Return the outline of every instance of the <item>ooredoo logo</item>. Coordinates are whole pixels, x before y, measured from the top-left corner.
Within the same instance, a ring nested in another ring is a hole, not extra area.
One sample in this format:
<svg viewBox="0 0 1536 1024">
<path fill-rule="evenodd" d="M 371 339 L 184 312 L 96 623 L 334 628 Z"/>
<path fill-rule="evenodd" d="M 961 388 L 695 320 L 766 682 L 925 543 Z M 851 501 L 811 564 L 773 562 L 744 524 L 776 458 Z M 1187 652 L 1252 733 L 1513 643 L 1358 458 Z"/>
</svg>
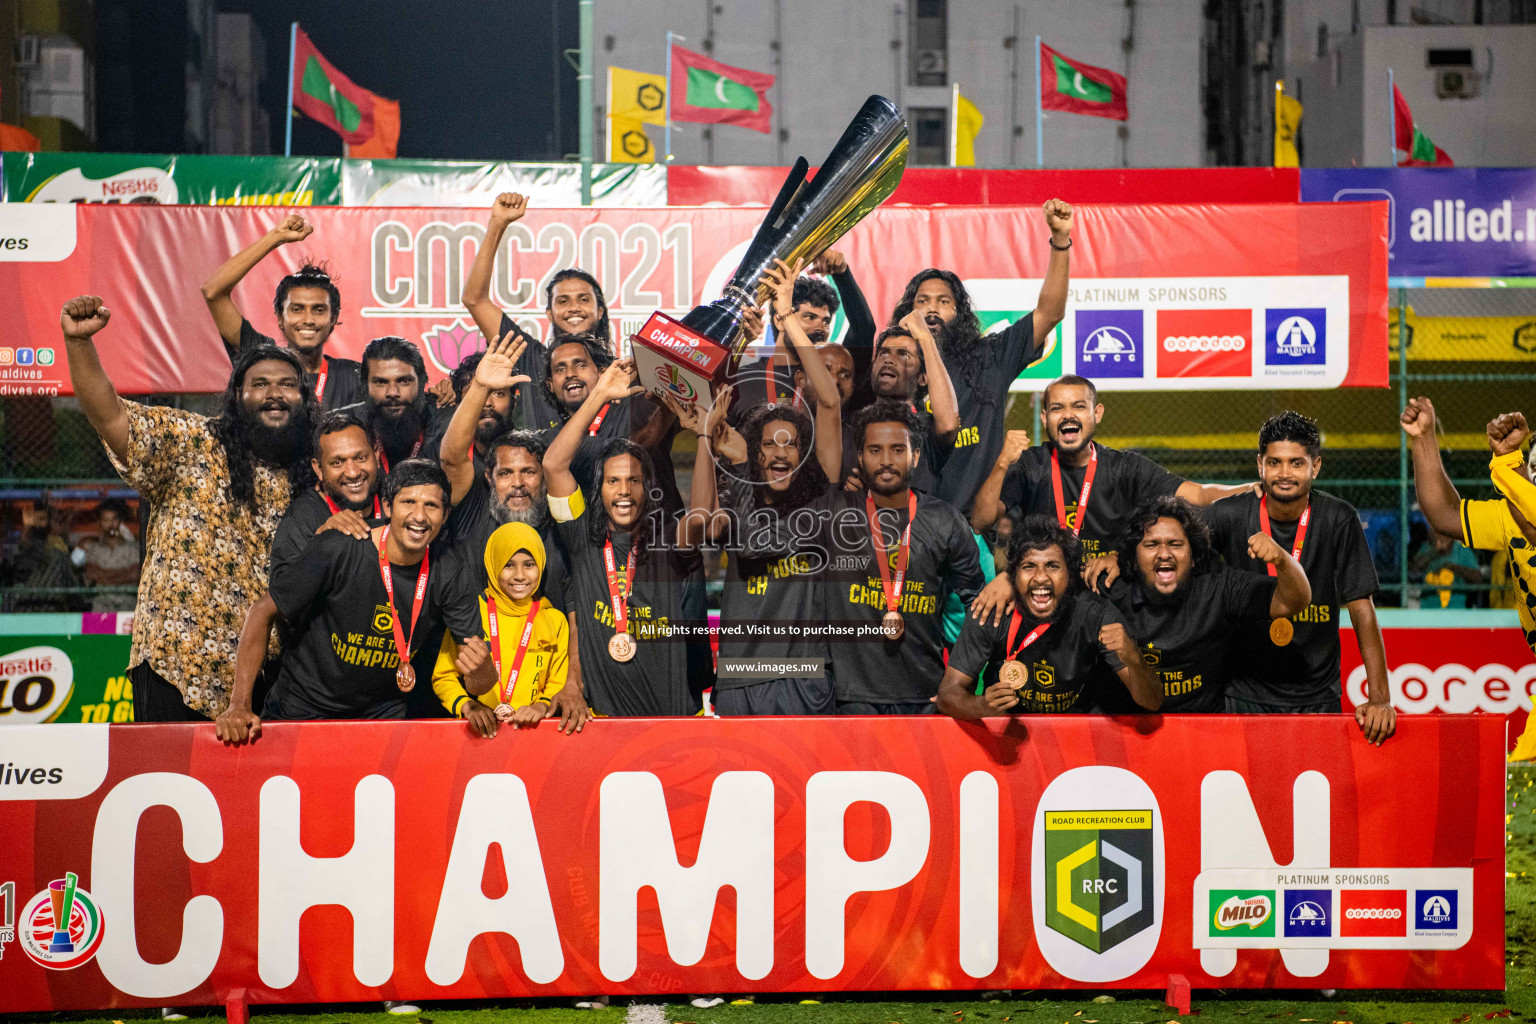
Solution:
<svg viewBox="0 0 1536 1024">
<path fill-rule="evenodd" d="M 1232 376 L 1249 376 L 1252 372 L 1252 311 L 1247 309 L 1223 309 L 1219 310 L 1157 310 L 1158 377 Z"/>
<path fill-rule="evenodd" d="M 76 874 L 69 872 L 64 878 L 52 881 L 47 888 L 37 894 L 23 907 L 18 924 L 20 945 L 29 958 L 44 968 L 63 970 L 80 966 L 95 957 L 104 933 L 102 913 L 89 892 L 78 887 Z"/>
<path fill-rule="evenodd" d="M 1407 934 L 1407 902 L 1405 890 L 1346 890 L 1339 892 L 1340 920 L 1340 935 L 1347 937 L 1401 937 Z"/>
</svg>

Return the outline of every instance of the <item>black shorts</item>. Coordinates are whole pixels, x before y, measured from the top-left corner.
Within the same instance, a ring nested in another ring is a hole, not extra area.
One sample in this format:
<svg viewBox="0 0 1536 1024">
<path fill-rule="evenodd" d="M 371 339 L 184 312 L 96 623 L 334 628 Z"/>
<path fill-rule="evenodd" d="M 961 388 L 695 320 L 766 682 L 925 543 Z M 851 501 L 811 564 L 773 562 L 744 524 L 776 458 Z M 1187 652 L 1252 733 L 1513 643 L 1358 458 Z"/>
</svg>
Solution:
<svg viewBox="0 0 1536 1024">
<path fill-rule="evenodd" d="M 837 710 L 831 680 L 826 678 L 784 678 L 772 680 L 764 680 L 722 690 L 717 688 L 713 693 L 713 705 L 718 715 L 730 717 L 756 715 L 816 715 L 835 714 Z"/>
</svg>

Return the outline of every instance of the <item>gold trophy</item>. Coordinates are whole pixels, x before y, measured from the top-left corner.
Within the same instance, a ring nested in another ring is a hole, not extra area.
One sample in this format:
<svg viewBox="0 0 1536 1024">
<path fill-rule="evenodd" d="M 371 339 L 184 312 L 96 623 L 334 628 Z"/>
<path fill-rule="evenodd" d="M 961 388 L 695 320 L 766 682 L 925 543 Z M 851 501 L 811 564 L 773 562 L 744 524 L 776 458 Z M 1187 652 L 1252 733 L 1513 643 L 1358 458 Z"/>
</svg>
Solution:
<svg viewBox="0 0 1536 1024">
<path fill-rule="evenodd" d="M 632 341 L 640 384 L 659 395 L 669 393 L 687 403 L 731 379 L 748 345 L 741 328 L 741 311 L 761 305 L 769 296 L 759 280 L 778 258 L 791 265 L 799 258 L 811 262 L 895 191 L 905 168 L 908 146 L 908 127 L 897 106 L 882 96 L 869 96 L 813 178 L 807 180 L 809 165 L 803 156 L 798 158 L 720 299 L 696 307 L 680 321 L 657 311 Z"/>
</svg>

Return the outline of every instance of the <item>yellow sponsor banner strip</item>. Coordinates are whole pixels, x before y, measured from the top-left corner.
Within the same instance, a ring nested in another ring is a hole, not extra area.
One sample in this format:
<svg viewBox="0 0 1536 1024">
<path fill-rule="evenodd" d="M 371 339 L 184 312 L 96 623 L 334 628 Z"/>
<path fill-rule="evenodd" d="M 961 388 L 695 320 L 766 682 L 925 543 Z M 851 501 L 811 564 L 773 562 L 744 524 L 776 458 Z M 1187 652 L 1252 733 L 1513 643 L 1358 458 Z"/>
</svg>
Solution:
<svg viewBox="0 0 1536 1024">
<path fill-rule="evenodd" d="M 1152 810 L 1086 810 L 1081 811 L 1047 811 L 1045 817 L 1047 830 L 1074 830 L 1092 828 L 1129 828 L 1152 829 Z"/>
<path fill-rule="evenodd" d="M 1406 318 L 1409 358 L 1415 360 L 1450 361 L 1495 361 L 1536 362 L 1536 315 L 1510 316 L 1420 317 L 1409 307 Z M 1388 316 L 1389 350 L 1395 355 L 1398 347 L 1399 317 L 1397 309 L 1390 309 Z"/>
</svg>

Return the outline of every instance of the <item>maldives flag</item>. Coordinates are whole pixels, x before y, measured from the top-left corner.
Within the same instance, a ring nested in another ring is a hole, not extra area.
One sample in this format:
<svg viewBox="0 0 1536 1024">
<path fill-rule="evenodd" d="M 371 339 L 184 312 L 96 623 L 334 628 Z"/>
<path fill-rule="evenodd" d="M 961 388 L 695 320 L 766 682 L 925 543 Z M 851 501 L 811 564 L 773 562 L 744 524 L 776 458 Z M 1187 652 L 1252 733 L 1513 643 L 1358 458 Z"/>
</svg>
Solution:
<svg viewBox="0 0 1536 1024">
<path fill-rule="evenodd" d="M 1128 120 L 1126 78 L 1118 73 L 1083 63 L 1067 57 L 1041 42 L 1040 66 L 1041 70 L 1040 95 L 1042 108 L 1120 120 Z"/>
<path fill-rule="evenodd" d="M 696 52 L 674 45 L 672 49 L 672 94 L 670 98 L 671 118 L 678 121 L 733 124 L 770 134 L 772 109 L 765 92 L 775 83 L 775 76 L 726 65 Z"/>
<path fill-rule="evenodd" d="M 304 31 L 295 27 L 292 88 L 294 108 L 336 132 L 347 145 L 355 146 L 373 139 L 376 129 L 376 104 L 390 102 L 356 85 L 321 55 Z"/>
<path fill-rule="evenodd" d="M 1395 137 L 1394 144 L 1395 150 L 1400 151 L 1405 155 L 1396 160 L 1398 166 L 1455 166 L 1452 158 L 1432 142 L 1426 134 L 1416 126 L 1411 110 L 1401 92 L 1394 83 L 1393 88 Z"/>
</svg>

